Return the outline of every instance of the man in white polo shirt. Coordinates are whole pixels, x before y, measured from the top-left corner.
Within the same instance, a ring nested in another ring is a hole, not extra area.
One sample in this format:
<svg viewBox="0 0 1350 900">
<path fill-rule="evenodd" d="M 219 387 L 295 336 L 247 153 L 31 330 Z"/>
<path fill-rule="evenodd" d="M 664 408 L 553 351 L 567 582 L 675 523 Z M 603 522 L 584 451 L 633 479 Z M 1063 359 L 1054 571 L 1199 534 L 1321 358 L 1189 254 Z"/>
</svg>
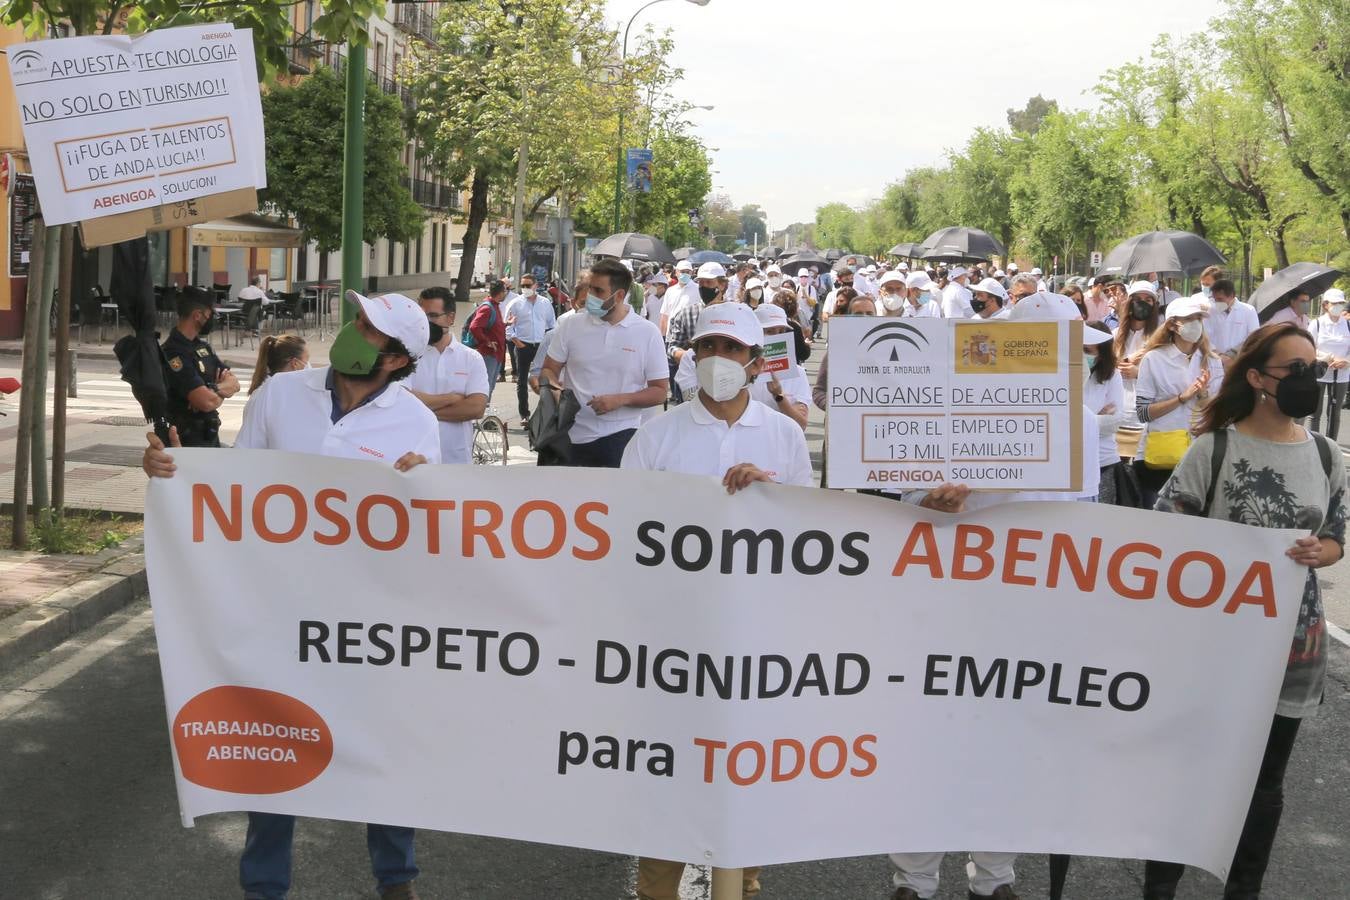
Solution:
<svg viewBox="0 0 1350 900">
<path fill-rule="evenodd" d="M 345 297 L 359 309 L 358 318 L 340 330 L 330 351 L 330 367 L 279 373 L 268 380 L 268 390 L 252 394 L 235 448 L 273 449 L 351 459 L 379 461 L 404 471 L 424 462 L 438 463 L 441 457 L 435 417 L 423 403 L 396 383 L 411 375 L 428 345 L 430 331 L 427 316 L 415 301 L 398 294 L 367 298 L 349 290 Z M 240 863 L 240 881 L 247 900 L 279 900 L 289 892 L 295 816 L 250 812 L 246 841 Z M 420 874 L 415 862 L 414 829 L 401 826 L 368 824 L 366 840 L 381 900 L 418 900 L 412 882 Z M 150 477 L 172 477 L 176 466 L 162 443 L 151 432 L 143 458 L 143 469 Z M 171 442 L 178 447 L 176 433 L 171 432 Z"/>
<path fill-rule="evenodd" d="M 660 330 L 637 314 L 625 301 L 633 275 L 616 260 L 602 259 L 590 268 L 586 312 L 559 322 L 549 346 L 543 372 L 551 382 L 571 389 L 582 406 L 569 433 L 572 443 L 572 466 L 618 468 L 626 445 L 643 419 L 643 410 L 665 403 L 670 374 Z"/>
<path fill-rule="evenodd" d="M 774 414 L 764 403 L 751 403 L 751 385 L 761 374 L 764 329 L 755 312 L 743 304 L 723 303 L 707 307 L 700 315 L 691 349 L 697 375 L 697 391 L 692 402 L 673 408 L 643 425 L 624 453 L 622 467 L 709 475 L 722 478 L 731 493 L 757 480 L 805 486 L 812 484 L 811 464 L 803 431 L 790 416 Z"/>
<path fill-rule="evenodd" d="M 472 463 L 473 423 L 482 417 L 487 407 L 489 391 L 486 368 L 482 355 L 454 340 L 454 318 L 453 301 L 445 288 L 429 288 L 421 293 L 418 302 L 426 314 L 430 326 L 429 345 L 412 376 L 407 381 L 407 387 L 437 416 L 442 462 L 446 464 L 467 464 Z"/>
<path fill-rule="evenodd" d="M 969 275 L 967 268 L 956 266 L 949 271 L 947 284 L 942 291 L 941 309 L 944 318 L 956 318 L 965 319 L 974 317 L 971 292 L 967 287 Z"/>
<path fill-rule="evenodd" d="M 687 304 L 698 300 L 698 286 L 693 277 L 694 269 L 689 259 L 678 261 L 675 267 L 676 284 L 667 291 L 663 301 L 663 307 L 660 317 L 660 331 L 662 335 L 668 334 L 670 320 Z"/>
</svg>

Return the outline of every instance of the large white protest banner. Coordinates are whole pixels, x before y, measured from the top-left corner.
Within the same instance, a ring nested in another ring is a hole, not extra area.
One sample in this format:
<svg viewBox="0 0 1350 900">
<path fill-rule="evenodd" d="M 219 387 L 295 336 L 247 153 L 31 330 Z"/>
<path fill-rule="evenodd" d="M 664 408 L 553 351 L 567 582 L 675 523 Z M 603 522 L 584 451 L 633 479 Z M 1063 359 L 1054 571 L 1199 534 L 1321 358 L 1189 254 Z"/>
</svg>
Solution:
<svg viewBox="0 0 1350 900">
<path fill-rule="evenodd" d="M 915 489 L 950 482 L 994 490 L 1079 490 L 1082 478 L 1081 322 L 906 319 L 845 316 L 831 320 L 828 380 L 828 484 L 836 488 Z"/>
<path fill-rule="evenodd" d="M 265 186 L 264 135 L 251 32 L 222 24 L 165 29 L 137 36 L 103 35 L 31 42 L 9 48 L 8 58 L 24 135 L 45 221 L 50 225 L 90 219 L 239 189 Z"/>
<path fill-rule="evenodd" d="M 760 484 L 730 498 L 716 480 L 658 473 L 423 466 L 403 476 L 384 465 L 262 451 L 176 450 L 177 475 L 151 483 L 147 501 L 147 560 L 180 804 L 185 823 L 208 813 L 247 809 L 475 833 L 735 867 L 880 852 L 975 848 L 1179 860 L 1224 875 L 1242 826 L 1280 688 L 1306 572 L 1283 555 L 1295 534 L 1077 503 L 1018 504 L 952 517 L 877 498 Z"/>
</svg>

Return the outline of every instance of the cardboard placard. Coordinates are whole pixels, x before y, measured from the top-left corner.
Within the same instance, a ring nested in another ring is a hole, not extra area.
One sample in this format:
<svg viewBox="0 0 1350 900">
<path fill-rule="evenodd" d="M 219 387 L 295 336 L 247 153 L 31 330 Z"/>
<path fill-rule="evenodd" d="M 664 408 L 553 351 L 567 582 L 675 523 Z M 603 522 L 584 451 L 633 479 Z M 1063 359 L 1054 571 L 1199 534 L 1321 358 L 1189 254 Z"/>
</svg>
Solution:
<svg viewBox="0 0 1350 900">
<path fill-rule="evenodd" d="M 258 209 L 257 192 L 252 187 L 179 202 L 92 219 L 79 223 L 84 245 L 91 248 L 139 238 L 150 232 L 202 224 L 217 219 L 253 212 Z"/>
</svg>

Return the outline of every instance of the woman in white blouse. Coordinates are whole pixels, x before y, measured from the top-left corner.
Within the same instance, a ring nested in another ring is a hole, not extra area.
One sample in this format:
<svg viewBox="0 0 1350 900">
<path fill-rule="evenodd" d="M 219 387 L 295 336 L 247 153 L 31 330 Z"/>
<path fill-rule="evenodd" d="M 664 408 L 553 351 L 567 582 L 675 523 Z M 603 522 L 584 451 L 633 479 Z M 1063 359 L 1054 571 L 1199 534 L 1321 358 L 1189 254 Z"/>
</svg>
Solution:
<svg viewBox="0 0 1350 900">
<path fill-rule="evenodd" d="M 1117 470 L 1121 464 L 1116 437 L 1118 427 L 1125 412 L 1124 386 L 1115 356 L 1113 339 L 1109 338 L 1110 330 L 1103 322 L 1089 322 L 1084 330 L 1083 364 L 1084 370 L 1083 404 L 1096 415 L 1099 435 L 1098 460 L 1101 475 L 1097 498 L 1099 503 L 1117 504 Z"/>
<path fill-rule="evenodd" d="M 1144 429 L 1136 456 L 1135 469 L 1139 479 L 1144 508 L 1152 508 L 1158 493 L 1190 444 L 1193 421 L 1208 400 L 1211 378 L 1216 388 L 1223 376 L 1222 362 L 1210 349 L 1203 322 L 1209 311 L 1209 302 L 1195 296 L 1175 300 L 1168 306 L 1164 323 L 1145 344 L 1135 387 L 1135 411 Z"/>
<path fill-rule="evenodd" d="M 1122 417 L 1117 434 L 1118 451 L 1121 460 L 1133 460 L 1136 454 L 1143 428 L 1135 412 L 1135 387 L 1145 342 L 1156 330 L 1160 322 L 1156 290 L 1149 281 L 1137 281 L 1128 287 L 1126 300 L 1118 311 L 1119 321 L 1113 341 L 1113 351 L 1122 381 L 1125 402 L 1122 408 Z"/>
<path fill-rule="evenodd" d="M 1327 369 L 1318 379 L 1323 386 L 1317 410 L 1312 420 L 1312 429 L 1334 440 L 1338 437 L 1340 417 L 1350 382 L 1350 326 L 1345 317 L 1347 305 L 1344 291 L 1333 288 L 1326 291 L 1322 298 L 1323 315 L 1312 322 L 1309 330 L 1315 342 L 1318 361 L 1327 364 Z M 1325 429 L 1322 418 L 1324 408 L 1326 412 Z"/>
</svg>

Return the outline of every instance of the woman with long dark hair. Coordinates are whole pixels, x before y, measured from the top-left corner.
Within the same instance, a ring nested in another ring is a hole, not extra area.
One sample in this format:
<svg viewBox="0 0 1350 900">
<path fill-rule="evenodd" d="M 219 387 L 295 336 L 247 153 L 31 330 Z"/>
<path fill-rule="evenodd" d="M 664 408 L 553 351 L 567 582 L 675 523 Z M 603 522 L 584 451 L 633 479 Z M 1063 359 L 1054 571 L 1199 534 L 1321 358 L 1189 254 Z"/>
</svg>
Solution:
<svg viewBox="0 0 1350 900">
<path fill-rule="evenodd" d="M 1118 311 L 1119 323 L 1115 331 L 1113 350 L 1122 379 L 1125 399 L 1124 411 L 1117 435 L 1119 454 L 1122 460 L 1134 460 L 1144 428 L 1135 411 L 1135 388 L 1145 343 L 1158 327 L 1160 319 L 1156 291 L 1150 282 L 1138 281 L 1129 286 L 1127 296 L 1121 303 Z"/>
<path fill-rule="evenodd" d="M 1084 373 L 1083 404 L 1096 414 L 1100 438 L 1098 450 L 1098 462 L 1101 473 L 1097 498 L 1099 503 L 1117 504 L 1117 470 L 1121 466 L 1116 436 L 1125 408 L 1124 388 L 1114 351 L 1114 340 L 1090 341 L 1094 329 L 1108 336 L 1111 329 L 1101 321 L 1087 322 L 1083 352 Z"/>
<path fill-rule="evenodd" d="M 1156 509 L 1261 527 L 1298 529 L 1309 536 L 1299 538 L 1286 555 L 1309 569 L 1285 677 L 1254 793 L 1222 896 L 1234 900 L 1258 897 L 1283 810 L 1283 776 L 1302 720 L 1314 714 L 1322 699 L 1326 673 L 1326 627 L 1315 569 L 1338 563 L 1344 554 L 1346 473 L 1337 445 L 1298 424 L 1315 410 L 1319 393 L 1316 351 L 1311 336 L 1296 323 L 1269 324 L 1248 336 L 1197 428 L 1199 435 L 1159 494 Z M 1173 898 L 1184 866 L 1150 861 L 1146 867 L 1144 895 L 1149 898 Z"/>
</svg>

